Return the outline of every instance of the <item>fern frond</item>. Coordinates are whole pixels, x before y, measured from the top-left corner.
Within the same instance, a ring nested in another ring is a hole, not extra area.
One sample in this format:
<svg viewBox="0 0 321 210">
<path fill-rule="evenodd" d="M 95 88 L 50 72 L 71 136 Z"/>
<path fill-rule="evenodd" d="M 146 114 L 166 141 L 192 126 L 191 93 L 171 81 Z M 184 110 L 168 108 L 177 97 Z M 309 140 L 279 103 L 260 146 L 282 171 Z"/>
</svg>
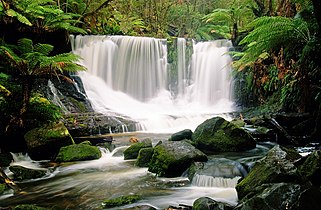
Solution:
<svg viewBox="0 0 321 210">
<path fill-rule="evenodd" d="M 32 23 L 24 16 L 18 12 L 14 10 L 10 9 L 8 9 L 8 11 L 7 9 L 5 13 L 7 13 L 5 14 L 11 17 L 16 17 L 20 22 L 29 26 L 32 26 Z"/>
<path fill-rule="evenodd" d="M 31 39 L 25 38 L 21 38 L 23 39 L 19 39 L 17 43 L 18 44 L 18 48 L 20 52 L 20 53 L 25 54 L 23 53 L 28 53 L 33 52 L 34 48 L 33 45 L 33 41 Z"/>
<path fill-rule="evenodd" d="M 278 16 L 276 17 L 262 17 L 258 18 L 252 22 L 249 26 L 253 29 L 249 34 L 240 41 L 240 45 L 246 45 L 244 54 L 241 59 L 235 62 L 237 68 L 248 66 L 253 64 L 262 54 L 266 55 L 272 50 L 276 50 L 282 47 L 286 48 L 290 48 L 295 45 L 308 42 L 310 38 L 310 33 L 307 24 L 304 20 L 300 19 L 295 19 Z"/>
<path fill-rule="evenodd" d="M 47 56 L 51 53 L 54 48 L 55 47 L 49 44 L 44 44 L 38 43 L 34 45 L 34 51 L 37 52 L 38 52 L 46 56 Z"/>
</svg>

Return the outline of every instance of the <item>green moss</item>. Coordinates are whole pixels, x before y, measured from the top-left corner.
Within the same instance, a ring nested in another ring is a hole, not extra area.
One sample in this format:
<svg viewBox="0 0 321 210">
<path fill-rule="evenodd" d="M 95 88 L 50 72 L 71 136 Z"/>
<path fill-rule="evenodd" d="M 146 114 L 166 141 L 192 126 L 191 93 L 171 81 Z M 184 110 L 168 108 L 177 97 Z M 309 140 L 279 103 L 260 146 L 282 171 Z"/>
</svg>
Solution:
<svg viewBox="0 0 321 210">
<path fill-rule="evenodd" d="M 149 171 L 155 173 L 159 176 L 164 176 L 166 171 L 168 170 L 171 163 L 175 162 L 175 156 L 171 153 L 167 153 L 165 149 L 162 145 L 160 145 L 155 147 L 153 156 L 152 157 L 151 163 L 149 166 Z"/>
<path fill-rule="evenodd" d="M 148 167 L 149 165 L 149 163 L 151 159 L 154 152 L 154 150 L 151 146 L 150 148 L 142 148 L 139 152 L 137 159 L 135 163 L 136 166 L 143 167 Z"/>
<path fill-rule="evenodd" d="M 135 143 L 133 144 L 124 151 L 124 158 L 125 160 L 132 159 L 136 159 L 138 157 L 139 151 L 143 148 L 148 148 L 152 147 L 152 143 L 150 139 L 146 139 L 141 142 Z"/>
<path fill-rule="evenodd" d="M 76 161 L 89 160 L 98 159 L 101 157 L 101 153 L 97 147 L 93 146 L 91 146 L 85 143 L 86 144 L 77 144 L 64 147 L 60 148 L 60 150 L 56 158 L 56 161 L 59 162 L 67 162 Z"/>
<path fill-rule="evenodd" d="M 141 199 L 141 196 L 137 195 L 126 195 L 128 196 L 123 196 L 112 199 L 104 200 L 102 204 L 105 207 L 114 207 L 133 203 Z"/>
</svg>

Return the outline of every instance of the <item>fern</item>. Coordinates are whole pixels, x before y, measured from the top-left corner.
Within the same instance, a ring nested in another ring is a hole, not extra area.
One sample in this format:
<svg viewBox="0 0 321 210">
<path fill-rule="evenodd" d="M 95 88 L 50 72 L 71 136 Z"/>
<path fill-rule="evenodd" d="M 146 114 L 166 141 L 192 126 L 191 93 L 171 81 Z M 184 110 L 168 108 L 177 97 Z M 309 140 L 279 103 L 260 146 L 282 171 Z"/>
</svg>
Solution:
<svg viewBox="0 0 321 210">
<path fill-rule="evenodd" d="M 265 59 L 270 51 L 279 49 L 282 47 L 286 48 L 290 48 L 295 45 L 307 43 L 310 39 L 310 34 L 307 23 L 303 20 L 299 18 L 295 19 L 283 17 L 277 16 L 279 17 L 262 17 L 258 18 L 248 26 L 253 29 L 246 37 L 241 40 L 240 44 L 246 46 L 243 56 L 238 60 L 234 63 L 235 67 L 241 70 L 247 66 L 251 66 L 258 59 Z M 261 55 L 265 55 L 264 57 Z"/>
</svg>

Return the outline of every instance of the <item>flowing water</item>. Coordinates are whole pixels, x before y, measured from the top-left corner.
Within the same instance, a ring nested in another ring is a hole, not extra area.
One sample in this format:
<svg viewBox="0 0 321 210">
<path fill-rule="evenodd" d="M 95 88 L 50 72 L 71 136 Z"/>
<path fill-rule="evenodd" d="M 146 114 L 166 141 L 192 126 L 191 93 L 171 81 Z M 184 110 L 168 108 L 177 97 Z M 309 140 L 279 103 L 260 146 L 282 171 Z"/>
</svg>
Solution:
<svg viewBox="0 0 321 210">
<path fill-rule="evenodd" d="M 180 37 L 177 42 L 177 69 L 173 72 L 177 74 L 176 86 L 177 92 L 170 91 L 170 75 L 167 59 L 167 49 L 166 40 L 144 37 L 114 36 L 71 36 L 73 52 L 80 55 L 83 59 L 80 63 L 86 66 L 88 71 L 79 73 L 89 99 L 95 111 L 110 115 L 116 114 L 126 115 L 139 122 L 137 129 L 150 132 L 161 132 L 170 133 L 189 128 L 193 130 L 206 119 L 218 115 L 228 118 L 225 114 L 235 110 L 233 102 L 233 81 L 231 75 L 231 58 L 227 53 L 232 46 L 229 40 L 220 40 L 205 42 L 193 43 L 193 52 L 191 58 L 186 61 L 186 41 Z"/>
<path fill-rule="evenodd" d="M 243 164 L 250 168 L 253 162 L 265 154 L 271 145 L 262 145 L 253 150 L 240 153 L 227 153 L 209 157 L 209 166 L 205 165 L 206 170 L 200 171 L 190 180 L 184 175 L 174 178 L 160 178 L 151 173 L 145 168 L 139 168 L 134 165 L 134 161 L 124 160 L 122 152 L 129 144 L 129 135 L 133 135 L 141 139 L 148 137 L 153 140 L 154 146 L 159 140 L 166 141 L 173 132 L 188 128 L 193 130 L 201 123 L 208 118 L 219 115 L 229 119 L 229 113 L 235 110 L 233 99 L 233 83 L 230 66 L 231 58 L 227 53 L 232 46 L 229 40 L 221 40 L 206 42 L 193 42 L 191 58 L 186 57 L 187 47 L 186 39 L 177 39 L 177 68 L 174 72 L 175 78 L 171 78 L 173 71 L 169 71 L 167 45 L 166 40 L 143 37 L 111 36 L 72 36 L 71 40 L 73 52 L 80 55 L 83 59 L 80 63 L 87 67 L 88 71 L 79 73 L 87 95 L 95 111 L 108 115 L 125 115 L 139 122 L 136 134 L 125 133 L 114 136 L 116 149 L 111 152 L 105 149 L 101 148 L 103 156 L 98 160 L 69 163 L 58 165 L 45 161 L 37 162 L 32 160 L 25 155 L 14 154 L 15 160 L 12 164 L 21 165 L 32 168 L 44 168 L 49 171 L 45 177 L 34 180 L 27 180 L 17 183 L 24 193 L 13 195 L 11 191 L 0 197 L 0 208 L 21 203 L 34 203 L 59 209 L 101 209 L 102 200 L 130 194 L 139 194 L 144 198 L 133 205 L 148 204 L 158 209 L 164 209 L 171 205 L 178 206 L 179 204 L 192 205 L 195 199 L 205 196 L 233 205 L 237 205 L 237 194 L 235 188 L 238 179 L 245 175 Z M 6 173 L 11 176 L 10 170 L 6 169 Z M 176 91 L 172 91 L 170 87 L 174 87 Z M 126 207 L 114 208 L 121 209 Z"/>
<path fill-rule="evenodd" d="M 128 139 L 133 135 L 141 139 L 149 137 L 152 139 L 154 145 L 160 140 L 166 141 L 169 135 L 167 134 L 132 133 L 114 136 L 116 149 L 111 152 L 103 148 L 100 148 L 103 155 L 100 159 L 96 160 L 67 163 L 59 165 L 54 165 L 47 161 L 33 161 L 27 155 L 17 154 L 13 154 L 15 160 L 10 165 L 21 165 L 30 168 L 44 168 L 49 171 L 43 178 L 32 180 L 26 180 L 16 183 L 23 193 L 14 195 L 10 191 L 6 194 L 0 197 L 0 207 L 4 207 L 24 203 L 33 203 L 55 209 L 81 209 L 86 210 L 102 208 L 102 204 L 103 200 L 112 198 L 124 195 L 135 194 L 141 195 L 143 199 L 134 204 L 115 208 L 116 209 L 124 209 L 132 206 L 148 204 L 158 209 L 164 209 L 171 205 L 174 206 L 179 206 L 179 204 L 192 205 L 195 199 L 205 196 L 233 205 L 237 205 L 237 195 L 235 186 L 242 173 L 238 170 L 233 165 L 240 169 L 235 163 L 241 163 L 244 165 L 249 165 L 265 154 L 272 145 L 260 145 L 255 149 L 250 151 L 239 153 L 227 153 L 208 157 L 215 165 L 213 176 L 206 175 L 200 171 L 191 181 L 184 175 L 174 178 L 165 178 L 157 177 L 153 174 L 149 172 L 147 168 L 139 168 L 134 165 L 135 160 L 124 160 L 122 152 L 129 144 Z M 12 175 L 8 169 L 4 170 L 10 178 Z"/>
</svg>

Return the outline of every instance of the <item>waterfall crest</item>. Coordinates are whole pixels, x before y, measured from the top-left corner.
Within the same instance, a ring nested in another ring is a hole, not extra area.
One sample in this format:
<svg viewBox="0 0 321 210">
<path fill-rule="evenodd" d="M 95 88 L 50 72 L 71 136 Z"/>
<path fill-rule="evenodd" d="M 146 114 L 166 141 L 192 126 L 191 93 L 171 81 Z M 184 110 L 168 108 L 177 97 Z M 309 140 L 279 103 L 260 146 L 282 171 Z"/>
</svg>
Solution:
<svg viewBox="0 0 321 210">
<path fill-rule="evenodd" d="M 73 52 L 79 55 L 84 59 L 80 62 L 87 67 L 88 72 L 79 72 L 89 99 L 97 112 L 108 113 L 117 113 L 128 116 L 140 122 L 142 130 L 157 132 L 172 132 L 187 128 L 194 129 L 207 118 L 233 111 L 234 107 L 232 96 L 232 83 L 230 62 L 231 58 L 226 54 L 231 46 L 231 41 L 223 40 L 194 43 L 192 56 L 188 65 L 185 58 L 186 42 L 184 38 L 178 38 L 177 50 L 178 54 L 177 59 L 178 66 L 177 71 L 176 94 L 170 91 L 168 64 L 167 59 L 167 40 L 145 37 L 115 36 L 72 36 L 71 40 Z"/>
</svg>

